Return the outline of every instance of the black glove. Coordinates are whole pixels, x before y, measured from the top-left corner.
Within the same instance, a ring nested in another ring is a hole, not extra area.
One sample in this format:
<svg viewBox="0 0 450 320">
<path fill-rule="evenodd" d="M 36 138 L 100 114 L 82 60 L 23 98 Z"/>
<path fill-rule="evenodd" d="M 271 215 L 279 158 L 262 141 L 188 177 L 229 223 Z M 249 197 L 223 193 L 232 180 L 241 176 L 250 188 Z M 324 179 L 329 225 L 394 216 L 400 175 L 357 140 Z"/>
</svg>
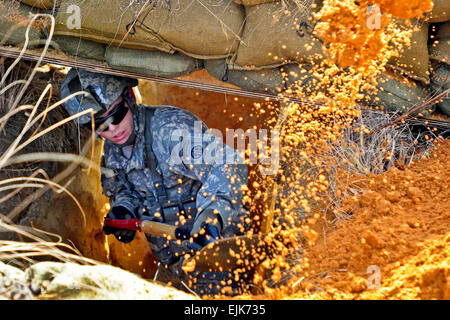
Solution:
<svg viewBox="0 0 450 320">
<path fill-rule="evenodd" d="M 139 214 L 139 219 L 143 220 L 147 220 L 161 223 L 165 221 L 164 220 L 161 207 L 159 205 L 155 205 L 149 208 L 143 207 L 142 207 L 138 210 Z"/>
<path fill-rule="evenodd" d="M 211 243 L 220 239 L 222 227 L 222 224 L 220 216 L 211 210 L 204 210 L 197 218 L 191 231 L 191 237 L 193 238 L 193 242 L 190 243 L 188 247 L 193 250 L 197 251 L 202 249 L 205 246 Z"/>
<path fill-rule="evenodd" d="M 128 243 L 132 241 L 136 235 L 136 231 L 132 230 L 120 229 L 109 226 L 104 225 L 103 230 L 104 234 L 108 235 L 113 233 L 118 240 L 124 243 Z M 105 218 L 109 218 L 113 220 L 124 219 L 131 219 L 136 217 L 133 213 L 126 208 L 122 206 L 114 206 L 109 212 Z"/>
</svg>

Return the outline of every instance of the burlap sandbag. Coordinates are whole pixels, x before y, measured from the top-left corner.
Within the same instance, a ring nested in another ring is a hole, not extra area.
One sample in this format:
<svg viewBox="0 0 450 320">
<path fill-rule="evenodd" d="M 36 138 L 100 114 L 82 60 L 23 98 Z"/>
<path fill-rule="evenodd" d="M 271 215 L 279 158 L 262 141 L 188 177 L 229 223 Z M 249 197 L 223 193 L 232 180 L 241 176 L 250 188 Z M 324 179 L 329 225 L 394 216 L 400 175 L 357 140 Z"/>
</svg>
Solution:
<svg viewBox="0 0 450 320">
<path fill-rule="evenodd" d="M 285 81 L 285 86 L 287 90 L 293 93 L 300 92 L 306 95 L 313 90 L 316 91 L 317 84 L 320 80 L 314 77 L 311 72 L 312 66 L 308 64 L 304 64 L 300 65 L 296 63 L 292 64 L 288 64 L 280 67 L 282 73 Z"/>
<path fill-rule="evenodd" d="M 408 46 L 404 45 L 401 49 L 399 57 L 393 57 L 388 63 L 390 67 L 415 80 L 421 81 L 424 84 L 429 84 L 429 56 L 427 43 L 428 41 L 428 24 L 415 21 L 411 27 L 413 31 L 410 41 L 412 45 Z"/>
<path fill-rule="evenodd" d="M 430 58 L 437 61 L 444 62 L 448 64 L 450 64 L 450 37 L 445 39 L 441 39 L 436 43 L 430 46 Z"/>
<path fill-rule="evenodd" d="M 303 62 L 320 61 L 323 57 L 321 42 L 311 34 L 313 29 L 313 23 L 308 18 L 311 12 L 311 8 L 305 8 L 293 7 L 286 11 L 281 3 L 265 3 L 256 6 L 246 7 L 246 23 L 240 44 L 237 53 L 229 62 L 230 68 L 235 69 L 260 70 L 266 68 L 271 68 L 292 62 Z"/>
<path fill-rule="evenodd" d="M 450 65 L 444 63 L 440 63 L 442 64 L 436 65 L 431 75 L 431 87 L 433 91 L 433 96 L 435 96 L 449 89 L 450 89 Z M 450 103 L 449 94 L 447 96 L 441 99 L 437 106 L 439 110 L 448 116 L 450 116 Z"/>
<path fill-rule="evenodd" d="M 24 44 L 27 27 L 31 19 L 29 16 L 29 12 L 36 13 L 36 10 L 24 4 L 22 4 L 12 0 L 0 0 L 0 45 L 8 45 L 21 46 Z M 29 31 L 29 41 L 28 48 L 32 48 L 40 45 L 41 31 L 38 27 L 38 23 L 34 24 Z"/>
<path fill-rule="evenodd" d="M 378 93 L 366 93 L 365 98 L 361 102 L 369 106 L 377 107 L 385 111 L 392 112 L 406 113 L 415 107 L 425 102 L 427 97 L 427 91 L 425 87 L 418 82 L 397 75 L 392 72 L 388 71 L 379 76 L 378 81 Z M 423 110 L 416 113 L 417 114 L 428 115 L 435 111 L 435 106 L 430 106 Z"/>
<path fill-rule="evenodd" d="M 222 81 L 233 84 L 241 88 L 249 91 L 274 94 L 278 94 L 284 89 L 283 78 L 279 69 L 275 68 L 259 71 L 235 70 L 229 70 L 225 59 L 219 60 L 205 60 L 204 62 L 205 68 L 209 74 Z"/>
<path fill-rule="evenodd" d="M 259 5 L 260 4 L 270 2 L 274 2 L 278 0 L 232 0 L 238 4 L 239 4 L 247 6 Z"/>
<path fill-rule="evenodd" d="M 53 9 L 54 7 L 56 8 L 59 6 L 60 0 L 21 0 L 21 2 L 34 7 L 44 9 Z"/>
<path fill-rule="evenodd" d="M 450 20 L 450 1 L 448 0 L 433 0 L 433 4 L 434 4 L 432 11 L 430 13 L 426 14 L 426 21 L 431 23 L 440 22 L 444 22 Z"/>
<path fill-rule="evenodd" d="M 429 49 L 430 59 L 437 61 L 446 63 L 450 65 L 450 21 L 445 23 L 444 23 L 437 26 L 437 30 L 435 40 L 429 45 Z"/>
<path fill-rule="evenodd" d="M 61 50 L 71 55 L 79 57 L 98 60 L 103 61 L 105 60 L 105 53 L 106 45 L 101 43 L 95 42 L 88 40 L 73 37 L 63 36 L 54 36 L 53 40 L 58 44 Z"/>
<path fill-rule="evenodd" d="M 186 75 L 194 71 L 202 68 L 202 62 L 194 58 L 179 53 L 171 54 L 158 51 L 147 51 L 115 47 L 111 46 L 106 49 L 105 55 L 106 61 L 111 68 L 138 73 L 153 76 L 172 77 Z"/>
<path fill-rule="evenodd" d="M 437 24 L 437 28 L 436 39 L 439 39 L 450 38 L 450 21 L 447 22 L 439 24 Z"/>
<path fill-rule="evenodd" d="M 142 1 L 116 0 L 94 0 L 90 1 L 78 0 L 63 0 L 57 16 L 57 24 L 55 34 L 71 36 L 76 35 L 87 39 L 112 45 L 145 50 L 158 50 L 169 53 L 179 51 L 191 56 L 201 58 L 220 58 L 229 56 L 236 50 L 244 19 L 244 12 L 243 7 L 238 5 L 231 0 L 213 0 L 205 2 L 188 0 L 168 1 Z M 72 29 L 74 25 L 74 4 L 80 8 L 81 26 L 80 30 Z"/>
</svg>

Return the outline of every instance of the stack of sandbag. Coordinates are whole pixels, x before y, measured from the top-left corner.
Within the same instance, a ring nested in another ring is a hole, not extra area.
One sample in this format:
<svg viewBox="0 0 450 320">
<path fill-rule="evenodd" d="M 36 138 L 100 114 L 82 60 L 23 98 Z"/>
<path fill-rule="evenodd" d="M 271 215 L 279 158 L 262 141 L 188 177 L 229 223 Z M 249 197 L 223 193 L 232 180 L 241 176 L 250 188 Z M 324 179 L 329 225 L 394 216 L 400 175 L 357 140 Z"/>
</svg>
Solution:
<svg viewBox="0 0 450 320">
<path fill-rule="evenodd" d="M 404 46 L 399 56 L 391 59 L 388 63 L 388 71 L 379 78 L 378 93 L 366 96 L 364 103 L 370 106 L 378 106 L 390 111 L 406 112 L 419 105 L 423 104 L 449 88 L 450 40 L 450 0 L 435 0 L 433 10 L 427 14 L 423 20 L 411 20 L 413 31 L 411 39 L 411 46 Z M 423 115 L 429 114 L 436 109 L 445 114 L 450 115 L 450 106 L 448 99 L 444 97 L 439 103 L 424 107 L 419 113 Z M 406 25 L 399 20 L 398 24 Z"/>
<path fill-rule="evenodd" d="M 157 1 L 99 0 L 86 1 L 82 0 L 61 0 L 56 15 L 55 40 L 65 52 L 81 57 L 104 61 L 112 68 L 153 76 L 174 77 L 188 74 L 203 67 L 202 59 L 223 59 L 232 55 L 236 50 L 244 21 L 244 8 L 230 0 L 213 0 L 206 3 L 181 0 L 174 3 L 170 1 Z M 83 18 L 77 21 L 77 15 Z"/>
<path fill-rule="evenodd" d="M 312 13 L 320 8 L 320 0 L 308 0 L 293 2 L 285 1 L 281 2 L 272 0 L 234 0 L 237 4 L 242 4 L 245 9 L 245 22 L 237 49 L 230 57 L 220 60 L 205 60 L 205 69 L 213 76 L 222 81 L 236 85 L 246 90 L 265 93 L 278 94 L 286 90 L 295 80 L 284 77 L 285 69 L 292 68 L 298 68 L 299 63 L 306 63 L 319 62 L 323 57 L 321 41 L 312 35 L 314 27 L 312 19 Z"/>
<path fill-rule="evenodd" d="M 360 103 L 375 108 L 390 112 L 394 112 L 405 113 L 422 104 L 427 100 L 428 92 L 428 86 L 430 83 L 430 62 L 428 49 L 429 25 L 425 21 L 411 19 L 409 23 L 401 19 L 396 19 L 395 22 L 401 30 L 411 30 L 412 34 L 410 40 L 410 45 L 403 45 L 397 56 L 392 57 L 388 62 L 387 66 L 387 71 L 380 75 L 377 79 L 378 84 L 375 93 L 371 92 L 364 92 L 365 96 Z M 415 113 L 417 114 L 428 115 L 435 111 L 435 106 L 430 106 Z"/>
<path fill-rule="evenodd" d="M 311 18 L 312 12 L 319 10 L 321 6 L 321 1 L 302 1 L 303 6 L 289 6 L 289 1 L 277 2 L 258 0 L 234 0 L 245 5 L 246 21 L 238 48 L 234 55 L 227 59 L 227 67 L 221 65 L 219 74 L 212 72 L 211 63 L 205 63 L 205 69 L 217 78 L 224 77 L 230 82 L 246 89 L 253 90 L 248 76 L 242 72 L 251 72 L 265 84 L 260 88 L 268 92 L 278 92 L 283 89 L 295 92 L 301 91 L 304 95 L 316 90 L 318 81 L 311 73 L 312 65 L 323 60 L 322 42 L 313 35 L 314 24 Z M 429 23 L 424 21 L 414 20 L 409 24 L 399 18 L 395 23 L 412 30 L 411 44 L 402 48 L 398 56 L 392 58 L 388 63 L 388 71 L 379 77 L 376 93 L 367 93 L 366 97 L 361 103 L 388 111 L 407 112 L 417 106 L 426 102 L 429 93 L 430 77 L 430 59 L 428 49 L 428 35 Z M 417 112 L 424 115 L 432 113 L 435 107 L 431 106 Z M 441 10 L 433 11 L 433 17 L 443 17 Z M 283 77 L 280 83 L 279 76 L 280 71 Z"/>
<path fill-rule="evenodd" d="M 422 104 L 426 101 L 428 94 L 427 88 L 416 81 L 403 76 L 398 75 L 398 73 L 391 71 L 387 71 L 379 76 L 377 79 L 377 93 L 365 92 L 365 97 L 362 103 L 375 107 L 383 111 L 405 113 L 411 110 L 415 107 Z M 435 111 L 435 106 L 433 105 L 425 108 L 415 113 L 424 116 L 429 115 Z"/>
<path fill-rule="evenodd" d="M 287 1 L 283 2 L 269 2 L 256 5 L 245 5 L 246 22 L 242 34 L 237 50 L 233 56 L 228 60 L 229 68 L 236 70 L 259 70 L 271 68 L 294 62 L 303 63 L 320 61 L 323 57 L 322 46 L 321 41 L 312 34 L 314 27 L 312 16 L 313 9 L 311 0 L 305 0 L 302 6 Z M 290 8 L 286 6 L 290 4 Z"/>
<path fill-rule="evenodd" d="M 212 0 L 205 2 L 185 0 L 171 1 L 121 0 L 24 0 L 21 7 L 35 8 L 55 15 L 56 26 L 53 40 L 60 49 L 71 55 L 107 63 L 112 68 L 152 76 L 175 77 L 185 75 L 202 68 L 218 79 L 250 91 L 278 94 L 288 89 L 305 93 L 315 90 L 316 80 L 310 72 L 312 66 L 324 58 L 322 43 L 314 34 L 313 13 L 321 9 L 322 0 Z M 400 19 L 395 22 L 412 30 L 411 46 L 403 46 L 399 56 L 391 58 L 387 66 L 388 71 L 379 78 L 378 92 L 369 94 L 361 103 L 391 111 L 407 112 L 448 86 L 446 75 L 449 63 L 450 35 L 449 27 L 450 11 L 450 0 L 435 0 L 433 10 L 421 20 L 411 20 L 411 25 Z M 448 113 L 445 99 L 437 106 L 441 110 Z M 435 39 L 429 40 L 430 29 L 436 30 Z M 0 4 L 4 2 L 18 3 L 12 0 L 0 0 Z M 431 109 L 422 110 L 423 115 L 429 113 Z M 8 43 L 19 43 L 23 38 Z"/>
<path fill-rule="evenodd" d="M 244 23 L 244 11 L 242 7 L 231 0 L 214 0 L 205 2 L 185 0 L 171 1 L 140 1 L 118 0 L 62 0 L 56 16 L 56 28 L 55 35 L 71 36 L 116 46 L 142 50 L 157 50 L 169 53 L 177 51 L 195 58 L 216 59 L 227 57 L 236 50 L 240 33 Z M 74 7 L 79 12 L 80 20 L 78 24 L 75 19 Z"/>
<path fill-rule="evenodd" d="M 83 39 L 79 37 L 60 35 L 54 35 L 52 39 L 52 47 L 59 49 L 68 54 L 74 56 L 102 61 L 105 61 L 105 55 L 106 45 L 102 43 Z M 56 13 L 61 3 L 61 0 L 21 0 L 21 2 L 33 8 L 37 12 L 52 14 Z M 78 15 L 77 8 L 73 7 L 68 9 L 68 13 L 72 15 L 72 20 L 67 21 L 70 27 L 77 21 L 77 17 L 81 22 L 81 11 L 79 18 Z M 45 39 L 49 36 L 49 29 L 44 29 L 42 37 Z M 10 3 L 14 0 L 2 0 L 6 2 Z"/>
<path fill-rule="evenodd" d="M 36 13 L 36 10 L 31 7 L 16 1 L 6 0 L 0 0 L 0 45 L 13 45 L 21 48 L 24 45 L 26 37 L 26 31 L 28 26 L 31 21 L 30 13 Z M 28 48 L 32 48 L 40 45 L 41 33 L 39 26 L 39 21 L 37 21 L 30 27 L 29 36 Z"/>
<path fill-rule="evenodd" d="M 249 91 L 273 94 L 280 94 L 285 88 L 282 74 L 279 68 L 272 68 L 265 70 L 258 71 L 254 70 L 230 70 L 224 58 L 220 60 L 205 60 L 204 63 L 205 68 L 210 75 L 224 82 L 233 84 Z"/>
<path fill-rule="evenodd" d="M 398 20 L 397 24 L 412 31 L 412 35 L 410 39 L 410 45 L 405 45 L 401 48 L 398 56 L 392 57 L 388 63 L 389 67 L 401 74 L 418 81 L 425 85 L 428 85 L 430 81 L 429 74 L 429 58 L 428 45 L 427 47 L 429 24 L 424 22 L 412 19 L 409 25 L 399 19 Z"/>
</svg>

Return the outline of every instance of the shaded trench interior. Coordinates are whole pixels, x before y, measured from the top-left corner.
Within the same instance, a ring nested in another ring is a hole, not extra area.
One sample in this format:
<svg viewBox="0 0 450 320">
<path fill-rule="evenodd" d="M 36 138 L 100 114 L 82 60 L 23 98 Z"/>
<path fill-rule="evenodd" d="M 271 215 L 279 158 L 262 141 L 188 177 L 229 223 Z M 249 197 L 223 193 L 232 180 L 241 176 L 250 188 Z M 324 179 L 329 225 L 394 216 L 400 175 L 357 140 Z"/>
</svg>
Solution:
<svg viewBox="0 0 450 320">
<path fill-rule="evenodd" d="M 73 194 L 81 206 L 82 210 L 73 199 L 64 192 L 60 193 L 48 191 L 38 198 L 27 202 L 36 190 L 23 190 L 11 200 L 0 204 L 0 212 L 7 215 L 18 211 L 17 207 L 24 206 L 14 218 L 20 225 L 30 226 L 60 236 L 64 242 L 71 243 L 78 249 L 83 256 L 114 265 L 149 278 L 153 277 L 156 270 L 156 263 L 143 233 L 138 233 L 134 241 L 126 245 L 117 241 L 113 235 L 105 236 L 102 231 L 102 222 L 109 209 L 108 199 L 102 193 L 99 171 L 93 169 L 78 167 L 59 183 L 64 186 Z M 224 142 L 233 145 L 235 141 L 226 141 L 226 129 L 241 129 L 245 132 L 248 128 L 257 129 L 266 128 L 268 119 L 273 118 L 278 108 L 278 103 L 182 87 L 143 80 L 139 80 L 139 89 L 143 105 L 173 105 L 190 111 L 204 121 L 208 127 L 221 130 Z M 49 134 L 42 143 L 52 141 L 57 145 L 66 144 L 59 150 L 42 150 L 43 144 L 31 144 L 29 149 L 23 152 L 52 151 L 78 153 L 85 142 L 90 139 L 90 132 L 78 129 L 74 123 L 68 123 Z M 49 82 L 53 84 L 54 90 L 52 100 L 57 101 L 59 94 L 59 86 L 64 74 L 53 67 L 37 74 L 32 87 L 39 92 Z M 60 163 L 42 162 L 34 166 L 43 168 L 50 178 L 55 177 L 69 166 Z M 202 70 L 185 77 L 186 80 L 214 84 L 224 84 Z M 93 149 L 87 153 L 94 162 L 100 163 L 103 146 L 103 142 L 97 138 Z M 56 113 L 56 119 L 49 117 L 49 122 L 62 120 L 69 115 L 62 107 L 49 113 Z M 17 235 L 2 232 L 0 238 L 20 240 Z M 33 64 L 21 63 L 24 72 L 28 72 Z M 255 109 L 255 102 L 264 107 Z M 11 134 L 6 137 L 10 141 L 15 137 Z M 257 170 L 254 166 L 250 166 L 248 171 Z M 253 214 L 259 214 L 256 206 Z M 249 185 L 251 189 L 252 182 L 250 177 Z M 27 119 L 23 118 L 16 125 Z M 25 207 L 23 203 L 29 203 Z M 54 236 L 49 237 L 54 240 Z"/>
</svg>

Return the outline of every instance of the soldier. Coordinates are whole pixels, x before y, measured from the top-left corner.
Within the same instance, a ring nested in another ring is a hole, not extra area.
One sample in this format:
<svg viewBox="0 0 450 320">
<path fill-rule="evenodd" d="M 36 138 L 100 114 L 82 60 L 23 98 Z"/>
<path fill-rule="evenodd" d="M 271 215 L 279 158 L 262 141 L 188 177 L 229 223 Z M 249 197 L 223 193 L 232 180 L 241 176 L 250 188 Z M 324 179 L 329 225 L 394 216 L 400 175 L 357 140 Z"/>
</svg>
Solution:
<svg viewBox="0 0 450 320">
<path fill-rule="evenodd" d="M 88 92 L 87 97 L 79 95 L 63 104 L 71 115 L 89 108 L 93 108 L 96 133 L 105 140 L 102 166 L 113 170 L 115 174 L 109 177 L 102 174 L 103 193 L 110 198 L 111 208 L 106 217 L 113 219 L 124 219 L 137 218 L 184 226 L 191 239 L 182 241 L 147 235 L 152 253 L 158 261 L 158 281 L 171 282 L 176 288 L 185 289 L 187 285 L 198 294 L 218 294 L 226 287 L 228 292 L 238 293 L 246 280 L 243 274 L 239 280 L 231 272 L 184 272 L 181 267 L 185 254 L 198 250 L 207 244 L 220 238 L 243 234 L 248 228 L 246 220 L 248 212 L 243 204 L 243 188 L 247 183 L 247 168 L 235 150 L 221 143 L 211 144 L 212 136 L 208 134 L 206 125 L 190 112 L 171 106 L 150 107 L 136 104 L 136 100 L 132 87 L 137 85 L 138 80 L 71 69 L 62 83 L 61 94 L 62 98 L 81 90 Z M 104 226 L 104 234 L 114 234 L 118 240 L 128 244 L 134 239 L 136 232 Z M 76 119 L 80 125 L 92 127 L 90 115 L 84 115 Z M 206 151 L 216 160 L 208 163 L 202 158 Z M 226 163 L 230 160 L 230 153 L 235 163 Z"/>
</svg>

